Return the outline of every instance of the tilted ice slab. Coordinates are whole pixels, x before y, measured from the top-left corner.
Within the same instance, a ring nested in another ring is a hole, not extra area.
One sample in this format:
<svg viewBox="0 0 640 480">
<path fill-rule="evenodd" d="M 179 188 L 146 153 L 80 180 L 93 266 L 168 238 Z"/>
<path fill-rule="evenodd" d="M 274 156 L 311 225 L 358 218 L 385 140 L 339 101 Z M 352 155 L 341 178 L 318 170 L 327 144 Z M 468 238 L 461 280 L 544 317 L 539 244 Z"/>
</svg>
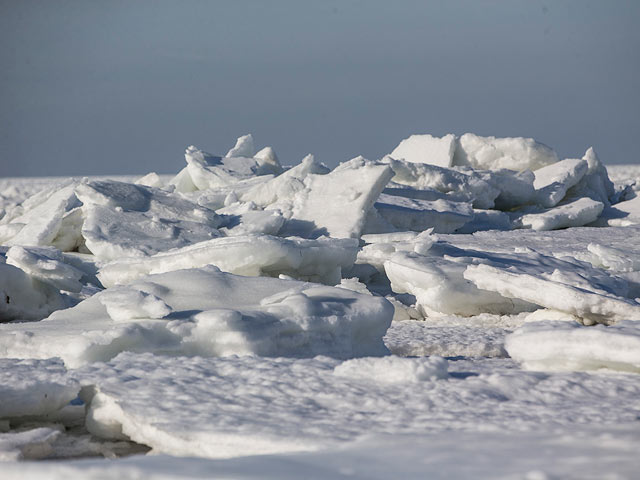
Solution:
<svg viewBox="0 0 640 480">
<path fill-rule="evenodd" d="M 19 268 L 34 279 L 44 283 L 48 284 L 57 289 L 72 292 L 79 292 L 82 288 L 81 278 L 84 276 L 84 272 L 69 264 L 60 250 L 52 247 L 30 247 L 14 246 L 9 249 L 6 254 L 6 263 Z"/>
<path fill-rule="evenodd" d="M 581 318 L 588 324 L 597 323 L 610 324 L 626 320 L 640 320 L 640 302 L 623 297 L 626 293 L 623 289 L 609 288 L 601 283 L 594 282 L 595 279 L 569 269 L 556 269 L 548 273 L 535 273 L 506 266 L 499 268 L 489 265 L 479 265 L 469 265 L 464 273 L 464 278 L 474 283 L 478 288 L 495 292 L 506 297 L 533 303 L 551 309 L 569 313 Z"/>
<path fill-rule="evenodd" d="M 238 138 L 235 146 L 223 157 L 210 154 L 199 149 L 194 146 L 190 146 L 186 149 L 185 156 L 187 166 L 172 179 L 169 183 L 176 186 L 177 191 L 186 192 L 216 188 L 232 185 L 257 175 L 264 175 L 281 173 L 282 169 L 273 150 L 268 147 L 255 154 L 251 134 Z"/>
<path fill-rule="evenodd" d="M 0 261 L 0 322 L 15 320 L 40 320 L 56 310 L 70 306 L 67 298 L 61 294 L 59 290 L 48 283 L 43 282 L 26 273 L 22 269 Z"/>
<path fill-rule="evenodd" d="M 27 416 L 41 416 L 61 409 L 77 396 L 80 390 L 80 384 L 70 376 L 60 359 L 48 359 L 44 360 L 0 358 L 0 419 Z"/>
<path fill-rule="evenodd" d="M 558 158 L 555 152 L 549 147 L 530 138 L 514 137 L 497 138 L 492 136 L 483 137 L 470 133 L 466 133 L 459 138 L 452 165 L 465 166 L 470 166 L 477 169 L 487 169 L 491 170 L 504 168 L 517 171 L 534 170 L 557 162 Z"/>
<path fill-rule="evenodd" d="M 78 181 L 68 180 L 61 185 L 39 192 L 23 202 L 19 209 L 21 214 L 15 217 L 10 215 L 3 219 L 4 225 L 0 225 L 0 243 L 11 245 L 45 246 L 52 245 L 65 250 L 74 248 L 77 242 L 75 238 L 70 240 L 65 237 L 65 229 L 72 229 L 77 220 L 79 212 L 77 208 L 80 204 L 74 194 Z"/>
<path fill-rule="evenodd" d="M 535 305 L 546 305 L 537 301 L 538 297 L 552 294 L 548 292 L 540 292 L 534 297 L 506 294 L 489 282 L 484 282 L 482 275 L 470 273 L 475 268 L 485 267 L 518 275 L 560 282 L 607 297 L 626 296 L 629 288 L 628 282 L 583 262 L 570 258 L 556 258 L 529 250 L 504 252 L 499 253 L 472 249 L 461 249 L 440 241 L 422 254 L 400 252 L 392 255 L 384 264 L 385 271 L 395 292 L 415 294 L 421 309 L 425 312 L 467 315 L 476 315 L 482 313 L 508 314 L 530 309 Z"/>
<path fill-rule="evenodd" d="M 435 165 L 443 167 L 450 167 L 451 165 L 456 146 L 456 137 L 452 134 L 448 134 L 440 138 L 427 134 L 421 134 L 417 135 L 413 135 L 401 141 L 399 145 L 393 150 L 389 156 L 398 160 L 403 160 L 413 163 L 422 163 Z"/>
<path fill-rule="evenodd" d="M 473 210 L 469 203 L 454 202 L 441 199 L 433 201 L 420 200 L 389 195 L 382 193 L 374 205 L 376 210 L 383 218 L 397 229 L 403 231 L 411 230 L 421 232 L 431 228 L 437 233 L 452 233 L 473 219 Z"/>
<path fill-rule="evenodd" d="M 188 268 L 200 267 L 211 264 L 226 272 L 248 276 L 276 276 L 283 274 L 300 279 L 334 285 L 340 282 L 341 271 L 353 265 L 357 256 L 358 242 L 354 239 L 333 239 L 324 237 L 314 240 L 295 238 L 283 238 L 264 235 L 249 235 L 218 238 L 147 257 L 115 260 L 101 267 L 98 276 L 103 285 L 107 287 L 129 283 L 143 275 L 161 273 Z"/>
<path fill-rule="evenodd" d="M 598 157 L 592 147 L 587 150 L 582 159 L 586 161 L 588 165 L 588 170 L 578 183 L 567 191 L 567 198 L 576 198 L 587 197 L 597 201 L 602 202 L 605 206 L 609 206 L 615 195 L 615 188 L 608 176 L 607 170 Z"/>
<path fill-rule="evenodd" d="M 442 359 L 418 358 L 365 358 L 343 363 L 324 357 L 301 359 L 242 357 L 212 358 L 176 358 L 124 353 L 106 364 L 91 365 L 75 373 L 83 385 L 93 385 L 98 393 L 89 402 L 88 425 L 91 431 L 105 437 L 118 438 L 123 434 L 138 442 L 151 446 L 154 453 L 220 458 L 279 452 L 308 451 L 337 446 L 369 435 L 388 434 L 393 435 L 461 431 L 486 433 L 488 428 L 507 436 L 517 431 L 548 431 L 588 424 L 603 426 L 635 421 L 638 411 L 636 400 L 640 387 L 635 376 L 627 376 L 526 372 L 514 368 L 510 360 L 448 362 L 449 379 L 441 379 L 445 370 Z M 627 409 L 600 408 L 608 402 L 633 405 Z"/>
<path fill-rule="evenodd" d="M 216 267 L 209 266 L 199 269 L 182 270 L 144 277 L 129 285 L 113 287 L 98 293 L 74 307 L 56 312 L 37 324 L 0 325 L 0 356 L 23 358 L 44 358 L 59 356 L 71 367 L 90 362 L 108 360 L 123 350 L 164 354 L 180 354 L 213 356 L 243 354 L 304 357 L 322 354 L 339 357 L 383 354 L 388 352 L 381 340 L 393 317 L 393 306 L 383 298 L 359 294 L 348 290 L 295 281 L 260 277 L 243 277 L 221 272 Z"/>
<path fill-rule="evenodd" d="M 82 232 L 87 248 L 98 258 L 108 260 L 129 256 L 144 256 L 221 236 L 216 228 L 221 224 L 221 219 L 211 210 L 188 201 L 177 194 L 145 186 L 113 181 L 95 181 L 79 185 L 76 189 L 76 194 L 83 204 L 82 209 L 85 217 Z"/>
<path fill-rule="evenodd" d="M 387 165 L 357 157 L 336 167 L 333 171 L 326 175 L 308 174 L 304 180 L 305 188 L 297 192 L 293 200 L 291 220 L 286 224 L 283 230 L 288 235 L 307 237 L 315 237 L 326 235 L 337 238 L 357 238 L 361 235 L 368 212 L 394 173 Z"/>
<path fill-rule="evenodd" d="M 545 207 L 552 207 L 556 205 L 565 197 L 567 190 L 576 185 L 582 179 L 589 169 L 588 162 L 583 159 L 566 159 L 559 162 L 540 168 L 534 172 L 535 177 L 534 186 L 536 190 L 536 202 Z"/>
<path fill-rule="evenodd" d="M 602 212 L 605 205 L 601 202 L 592 199 L 587 197 L 583 197 L 573 201 L 559 205 L 541 212 L 529 213 L 522 215 L 515 215 L 514 223 L 524 228 L 529 228 L 540 231 L 583 226 L 596 221 Z"/>
<path fill-rule="evenodd" d="M 505 347 L 511 357 L 522 363 L 525 368 L 533 370 L 592 370 L 604 368 L 640 373 L 640 326 L 639 322 L 624 321 L 612 326 L 601 325 L 586 327 L 574 322 L 559 321 L 539 321 L 526 324 L 507 337 Z"/>
<path fill-rule="evenodd" d="M 466 269 L 466 264 L 431 255 L 426 256 L 408 252 L 398 252 L 391 255 L 384 263 L 384 270 L 391 283 L 392 290 L 397 293 L 408 293 L 415 296 L 420 311 L 425 315 L 452 314 L 467 316 L 489 313 L 503 314 L 514 313 L 534 308 L 531 304 L 512 300 L 494 292 L 478 288 L 463 276 Z"/>
</svg>

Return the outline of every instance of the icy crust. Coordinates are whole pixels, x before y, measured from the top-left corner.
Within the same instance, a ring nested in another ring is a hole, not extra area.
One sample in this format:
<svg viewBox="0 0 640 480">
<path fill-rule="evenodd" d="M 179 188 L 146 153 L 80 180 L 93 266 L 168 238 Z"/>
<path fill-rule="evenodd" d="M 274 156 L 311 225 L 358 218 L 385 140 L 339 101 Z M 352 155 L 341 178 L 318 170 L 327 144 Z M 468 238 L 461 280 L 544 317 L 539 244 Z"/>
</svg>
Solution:
<svg viewBox="0 0 640 480">
<path fill-rule="evenodd" d="M 60 359 L 49 359 L 43 360 L 0 358 L 0 412 L 0 420 L 14 417 L 31 416 L 41 416 L 61 409 L 77 396 L 80 390 L 80 384 L 69 375 Z"/>
<path fill-rule="evenodd" d="M 101 267 L 98 276 L 105 287 L 128 283 L 144 275 L 162 273 L 181 269 L 200 267 L 211 264 L 226 272 L 248 276 L 276 276 L 283 274 L 302 280 L 334 285 L 340 282 L 342 270 L 351 267 L 356 259 L 358 244 L 355 239 L 335 239 L 324 237 L 314 240 L 295 238 L 282 238 L 265 235 L 246 235 L 248 236 L 219 238 L 143 258 L 128 258 L 109 262 Z"/>
<path fill-rule="evenodd" d="M 435 137 L 428 134 L 413 135 L 401 141 L 399 145 L 393 150 L 389 156 L 398 160 L 403 160 L 413 163 L 422 163 L 435 165 L 443 167 L 450 167 L 452 162 L 456 146 L 456 139 L 455 135 L 451 134 L 446 135 L 441 138 Z"/>
<path fill-rule="evenodd" d="M 21 432 L 13 433 L 0 433 L 0 461 L 6 462 L 10 461 L 29 460 L 44 458 L 53 453 L 53 444 L 61 434 L 60 430 L 46 427 L 41 427 Z M 8 464 L 2 464 L 3 472 Z"/>
<path fill-rule="evenodd" d="M 570 321 L 555 321 L 551 319 L 527 323 L 506 338 L 506 348 L 510 356 L 521 363 L 526 369 L 554 371 L 565 370 L 569 371 L 607 369 L 640 373 L 640 326 L 638 322 L 626 321 L 610 326 L 585 327 Z"/>
<path fill-rule="evenodd" d="M 95 386 L 98 393 L 90 400 L 88 422 L 90 430 L 104 437 L 119 438 L 123 435 L 152 447 L 154 453 L 222 458 L 257 454 L 315 450 L 332 447 L 370 435 L 388 434 L 395 435 L 460 431 L 485 433 L 489 429 L 508 436 L 513 432 L 549 431 L 589 424 L 601 427 L 635 420 L 638 413 L 636 398 L 640 389 L 635 375 L 545 374 L 516 370 L 504 360 L 490 364 L 448 361 L 448 376 L 443 379 L 446 362 L 436 358 L 364 358 L 343 363 L 325 357 L 297 360 L 281 358 L 233 357 L 215 359 L 158 357 L 125 353 L 106 364 L 94 364 L 74 373 L 82 384 Z M 624 409 L 600 408 L 608 402 L 629 405 Z"/>
<path fill-rule="evenodd" d="M 58 311 L 37 324 L 0 325 L 0 355 L 7 357 L 30 358 L 60 357 L 71 367 L 94 361 L 106 361 L 124 350 L 142 352 L 214 356 L 241 354 L 306 357 L 320 354 L 344 358 L 365 355 L 381 355 L 388 352 L 382 340 L 394 314 L 393 306 L 383 298 L 359 294 L 348 290 L 294 281 L 260 277 L 243 277 L 222 272 L 212 265 L 199 269 L 181 270 L 144 277 L 128 285 L 108 288 L 70 309 Z"/>
<path fill-rule="evenodd" d="M 267 456 L 250 456 L 228 459 L 183 458 L 167 455 L 134 456 L 117 461 L 88 459 L 69 463 L 51 462 L 8 463 L 2 466 L 6 480 L 25 480 L 46 478 L 53 480 L 80 478 L 88 480 L 125 479 L 173 480 L 178 479 L 241 478 L 245 480 L 297 480 L 301 478 L 343 478 L 347 475 L 356 480 L 385 480 L 400 475 L 407 480 L 466 478 L 493 480 L 497 478 L 529 480 L 555 478 L 583 480 L 597 480 L 605 478 L 633 479 L 637 472 L 636 454 L 640 441 L 637 431 L 632 428 L 620 428 L 610 431 L 587 427 L 578 429 L 505 434 L 505 432 L 450 432 L 445 435 L 437 434 L 372 436 L 347 446 L 339 446 L 317 452 L 275 454 Z"/>
</svg>

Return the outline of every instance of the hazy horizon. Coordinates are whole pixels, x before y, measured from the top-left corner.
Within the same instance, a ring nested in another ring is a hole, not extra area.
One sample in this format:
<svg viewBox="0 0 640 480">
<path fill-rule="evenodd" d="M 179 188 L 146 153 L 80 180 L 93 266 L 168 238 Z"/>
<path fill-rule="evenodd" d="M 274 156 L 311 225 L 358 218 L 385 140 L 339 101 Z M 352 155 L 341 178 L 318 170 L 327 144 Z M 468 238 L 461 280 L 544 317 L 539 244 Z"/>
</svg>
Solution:
<svg viewBox="0 0 640 480">
<path fill-rule="evenodd" d="M 78 175 L 172 173 L 182 168 L 184 147 L 192 144 L 212 153 L 224 154 L 241 134 L 253 133 L 257 148 L 271 144 L 283 164 L 296 164 L 307 152 L 331 166 L 360 154 L 368 158 L 380 158 L 411 133 L 476 133 L 482 135 L 533 137 L 555 149 L 561 157 L 579 157 L 592 145 L 606 164 L 640 163 L 636 145 L 640 129 L 638 83 L 640 75 L 640 2 L 441 1 L 437 2 L 266 2 L 146 1 L 0 1 L 0 60 L 4 68 L 0 78 L 0 176 Z"/>
</svg>

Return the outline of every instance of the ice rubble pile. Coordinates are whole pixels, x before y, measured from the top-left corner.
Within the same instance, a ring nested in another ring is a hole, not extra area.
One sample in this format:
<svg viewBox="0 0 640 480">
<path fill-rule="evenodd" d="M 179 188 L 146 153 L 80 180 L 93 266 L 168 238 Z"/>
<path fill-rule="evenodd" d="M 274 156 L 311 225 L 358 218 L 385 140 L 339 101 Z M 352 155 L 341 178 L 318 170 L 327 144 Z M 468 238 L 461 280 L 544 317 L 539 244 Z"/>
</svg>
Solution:
<svg viewBox="0 0 640 480">
<path fill-rule="evenodd" d="M 639 285 L 640 258 L 596 243 L 581 245 L 582 253 L 560 255 L 547 248 L 530 248 L 520 239 L 505 250 L 488 244 L 465 247 L 454 240 L 487 233 L 495 240 L 516 230 L 524 234 L 589 225 L 623 225 L 631 233 L 636 216 L 624 214 L 635 193 L 628 189 L 617 192 L 592 148 L 580 159 L 560 160 L 551 149 L 531 139 L 465 136 L 414 135 L 404 140 L 388 156 L 374 162 L 358 156 L 331 170 L 309 155 L 293 168 L 283 168 L 271 147 L 255 152 L 251 135 L 242 136 L 225 156 L 212 155 L 192 146 L 185 152 L 186 166 L 168 182 L 152 172 L 134 183 L 73 178 L 4 209 L 0 224 L 0 320 L 42 320 L 4 325 L 0 331 L 0 355 L 33 358 L 62 357 L 68 366 L 108 360 L 122 351 L 214 356 L 241 354 L 305 357 L 321 354 L 342 358 L 389 353 L 381 340 L 393 319 L 549 312 L 516 332 L 506 343 L 507 352 L 529 366 L 640 368 L 635 325 L 640 318 Z M 568 354 L 571 344 L 595 344 L 589 355 Z M 532 347 L 550 332 L 554 339 L 545 350 Z M 589 331 L 585 325 L 602 325 Z"/>
</svg>

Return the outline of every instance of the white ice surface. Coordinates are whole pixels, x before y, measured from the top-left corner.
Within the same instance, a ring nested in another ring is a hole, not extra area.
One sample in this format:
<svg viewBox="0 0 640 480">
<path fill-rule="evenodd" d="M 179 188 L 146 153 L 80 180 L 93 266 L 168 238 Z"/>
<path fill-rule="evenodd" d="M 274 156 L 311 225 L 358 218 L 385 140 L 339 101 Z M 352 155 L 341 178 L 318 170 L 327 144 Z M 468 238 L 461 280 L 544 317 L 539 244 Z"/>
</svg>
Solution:
<svg viewBox="0 0 640 480">
<path fill-rule="evenodd" d="M 450 167 L 451 165 L 456 146 L 456 136 L 451 133 L 440 138 L 427 134 L 420 134 L 418 135 L 413 135 L 401 141 L 399 145 L 393 150 L 389 156 L 395 159 L 415 163 L 423 163 L 435 165 L 443 167 Z"/>
<path fill-rule="evenodd" d="M 57 359 L 49 359 L 43 360 L 0 358 L 0 419 L 25 416 L 38 416 L 47 414 L 60 409 L 66 405 L 78 395 L 80 388 L 80 384 L 69 376 L 61 360 Z"/>
<path fill-rule="evenodd" d="M 530 138 L 514 137 L 499 138 L 493 137 L 483 137 L 470 133 L 466 133 L 459 138 L 452 165 L 469 166 L 479 169 L 497 169 L 504 168 L 517 171 L 534 170 L 557 162 L 558 158 L 554 151 L 548 147 Z"/>
<path fill-rule="evenodd" d="M 522 363 L 524 367 L 533 370 L 570 370 L 568 371 L 607 369 L 640 373 L 640 321 L 624 321 L 612 326 L 599 326 L 586 327 L 574 322 L 549 320 L 530 322 L 520 328 L 506 338 L 506 349 L 511 357 Z"/>
<path fill-rule="evenodd" d="M 353 265 L 357 252 L 357 242 L 352 239 L 335 239 L 324 237 L 314 240 L 295 238 L 282 238 L 265 235 L 247 235 L 243 236 L 218 238 L 147 257 L 115 260 L 102 266 L 98 275 L 103 285 L 108 287 L 120 283 L 128 283 L 146 274 L 162 273 L 180 269 L 199 267 L 212 264 L 224 271 L 240 275 L 253 276 L 276 276 L 283 274 L 304 280 L 314 281 L 333 285 L 340 282 L 341 271 Z"/>
<path fill-rule="evenodd" d="M 181 270 L 144 277 L 129 285 L 109 288 L 80 303 L 76 307 L 56 312 L 43 321 L 31 324 L 0 325 L 0 356 L 23 358 L 44 358 L 59 356 L 71 367 L 90 362 L 108 360 L 122 351 L 130 351 L 212 356 L 242 354 L 306 357 L 321 354 L 345 358 L 362 355 L 380 355 L 388 352 L 381 341 L 395 312 L 392 305 L 383 298 L 360 294 L 344 289 L 294 281 L 260 277 L 244 277 L 220 272 L 216 267 L 208 266 L 201 269 Z"/>
<path fill-rule="evenodd" d="M 518 371 L 508 360 L 478 361 L 449 361 L 448 377 L 442 380 L 442 361 L 426 358 L 409 358 L 390 361 L 386 358 L 357 360 L 364 366 L 359 372 L 353 369 L 353 360 L 346 363 L 322 357 L 311 359 L 268 359 L 255 357 L 201 358 L 155 357 L 151 355 L 122 354 L 107 364 L 94 364 L 75 373 L 82 383 L 96 386 L 98 393 L 90 402 L 89 415 L 92 430 L 106 436 L 124 435 L 153 447 L 155 453 L 222 458 L 254 454 L 316 450 L 331 447 L 372 434 L 431 434 L 454 431 L 511 434 L 515 432 L 550 432 L 576 428 L 582 425 L 617 426 L 636 419 L 640 406 L 638 395 L 640 388 L 636 375 L 596 375 L 584 373 L 543 373 Z M 608 402 L 627 406 L 623 408 L 599 408 Z M 427 372 L 435 367 L 436 375 L 421 376 L 420 371 Z M 387 370 L 380 378 L 371 372 Z"/>
</svg>

